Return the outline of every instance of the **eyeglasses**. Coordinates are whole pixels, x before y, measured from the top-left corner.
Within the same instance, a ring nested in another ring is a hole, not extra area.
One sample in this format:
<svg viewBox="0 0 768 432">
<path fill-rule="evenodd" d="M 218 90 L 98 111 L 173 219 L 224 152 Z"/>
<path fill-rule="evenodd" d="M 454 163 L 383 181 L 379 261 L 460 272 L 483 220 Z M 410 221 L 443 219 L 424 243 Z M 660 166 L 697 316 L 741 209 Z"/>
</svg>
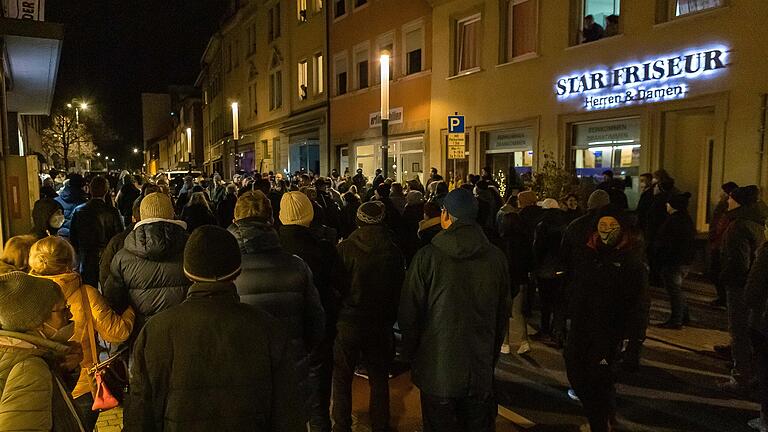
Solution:
<svg viewBox="0 0 768 432">
<path fill-rule="evenodd" d="M 67 305 L 62 308 L 58 309 L 55 309 L 51 311 L 55 313 L 60 313 L 66 311 L 70 311 L 70 305 L 67 304 Z"/>
</svg>

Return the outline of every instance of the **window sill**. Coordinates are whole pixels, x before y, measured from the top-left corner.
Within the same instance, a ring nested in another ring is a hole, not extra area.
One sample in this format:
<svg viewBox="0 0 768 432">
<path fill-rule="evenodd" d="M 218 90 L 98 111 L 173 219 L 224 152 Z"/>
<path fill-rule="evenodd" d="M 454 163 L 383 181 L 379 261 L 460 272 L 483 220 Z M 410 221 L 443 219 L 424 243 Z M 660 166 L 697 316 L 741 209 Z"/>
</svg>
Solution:
<svg viewBox="0 0 768 432">
<path fill-rule="evenodd" d="M 416 79 L 427 76 L 431 75 L 431 69 L 427 69 L 429 70 L 423 70 L 419 72 L 414 73 L 402 76 L 397 80 L 394 82 L 406 81 Z"/>
<path fill-rule="evenodd" d="M 540 56 L 535 52 L 525 54 L 515 57 L 509 61 L 496 65 L 496 68 L 500 68 L 518 63 L 519 63 L 539 58 Z"/>
<path fill-rule="evenodd" d="M 446 78 L 446 80 L 452 80 L 476 74 L 481 72 L 484 70 L 480 67 L 476 67 L 465 71 L 463 71 L 457 74 Z"/>
<path fill-rule="evenodd" d="M 354 6 L 353 4 L 353 12 L 358 12 L 368 7 L 370 3 L 370 0 L 367 1 L 367 2 L 359 6 Z"/>
<path fill-rule="evenodd" d="M 566 51 L 579 49 L 580 48 L 585 47 L 598 46 L 602 45 L 606 43 L 606 41 L 619 40 L 623 39 L 624 35 L 625 34 L 621 33 L 616 35 L 608 37 L 603 38 L 595 41 L 582 43 L 565 48 Z"/>
<path fill-rule="evenodd" d="M 665 21 L 655 24 L 652 28 L 663 28 L 667 26 L 674 25 L 681 22 L 686 22 L 697 19 L 707 17 L 715 16 L 721 14 L 730 9 L 729 5 L 724 5 L 718 7 L 688 14 L 677 17 L 672 17 Z"/>
<path fill-rule="evenodd" d="M 348 16 L 349 13 L 347 11 L 346 13 L 340 16 L 336 17 L 334 17 L 333 22 L 334 24 L 339 22 Z"/>
</svg>

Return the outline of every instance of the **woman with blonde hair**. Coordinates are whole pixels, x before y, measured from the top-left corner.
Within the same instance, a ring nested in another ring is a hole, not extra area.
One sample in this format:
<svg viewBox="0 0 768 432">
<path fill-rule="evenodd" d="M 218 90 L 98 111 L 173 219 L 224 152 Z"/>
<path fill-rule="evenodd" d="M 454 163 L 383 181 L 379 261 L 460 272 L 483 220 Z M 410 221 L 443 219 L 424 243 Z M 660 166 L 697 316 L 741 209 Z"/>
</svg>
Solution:
<svg viewBox="0 0 768 432">
<path fill-rule="evenodd" d="M 50 236 L 35 242 L 30 251 L 29 262 L 31 274 L 49 279 L 57 283 L 67 301 L 75 323 L 75 331 L 72 340 L 80 343 L 83 351 L 83 359 L 78 381 L 72 393 L 73 398 L 85 421 L 86 430 L 92 431 L 98 418 L 98 413 L 91 410 L 93 402 L 94 385 L 88 374 L 88 369 L 98 362 L 98 356 L 96 339 L 97 335 L 107 343 L 122 343 L 130 337 L 136 314 L 130 307 L 121 315 L 114 312 L 96 288 L 83 283 L 79 274 L 73 271 L 75 264 L 75 255 L 73 247 L 65 239 L 55 236 Z"/>
<path fill-rule="evenodd" d="M 36 242 L 36 237 L 32 235 L 22 235 L 11 237 L 5 244 L 0 261 L 0 274 L 4 274 L 13 271 L 29 272 L 28 260 L 30 248 Z"/>
</svg>

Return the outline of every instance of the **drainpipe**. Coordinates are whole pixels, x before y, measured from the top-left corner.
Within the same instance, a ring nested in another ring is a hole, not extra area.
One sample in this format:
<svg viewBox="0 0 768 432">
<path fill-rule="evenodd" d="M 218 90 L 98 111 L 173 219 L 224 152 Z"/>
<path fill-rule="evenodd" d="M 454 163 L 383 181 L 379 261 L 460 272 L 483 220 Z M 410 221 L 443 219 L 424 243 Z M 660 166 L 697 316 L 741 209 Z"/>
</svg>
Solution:
<svg viewBox="0 0 768 432">
<path fill-rule="evenodd" d="M 763 180 L 764 162 L 766 138 L 766 124 L 768 120 L 768 94 L 762 94 L 761 113 L 761 118 L 760 137 L 758 179 L 758 185 L 762 187 Z"/>
</svg>

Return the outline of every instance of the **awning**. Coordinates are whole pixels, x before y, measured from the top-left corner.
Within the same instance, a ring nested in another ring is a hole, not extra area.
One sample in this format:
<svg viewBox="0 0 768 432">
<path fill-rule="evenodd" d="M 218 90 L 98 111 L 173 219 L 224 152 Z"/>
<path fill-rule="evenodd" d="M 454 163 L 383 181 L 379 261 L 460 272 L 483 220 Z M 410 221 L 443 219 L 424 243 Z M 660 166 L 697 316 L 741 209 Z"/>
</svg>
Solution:
<svg viewBox="0 0 768 432">
<path fill-rule="evenodd" d="M 28 115 L 50 115 L 58 71 L 65 26 L 60 24 L 36 21 L 5 18 L 0 18 L 0 37 L 4 40 L 5 58 L 7 62 L 8 86 L 7 98 L 8 104 L 7 111 Z"/>
</svg>

